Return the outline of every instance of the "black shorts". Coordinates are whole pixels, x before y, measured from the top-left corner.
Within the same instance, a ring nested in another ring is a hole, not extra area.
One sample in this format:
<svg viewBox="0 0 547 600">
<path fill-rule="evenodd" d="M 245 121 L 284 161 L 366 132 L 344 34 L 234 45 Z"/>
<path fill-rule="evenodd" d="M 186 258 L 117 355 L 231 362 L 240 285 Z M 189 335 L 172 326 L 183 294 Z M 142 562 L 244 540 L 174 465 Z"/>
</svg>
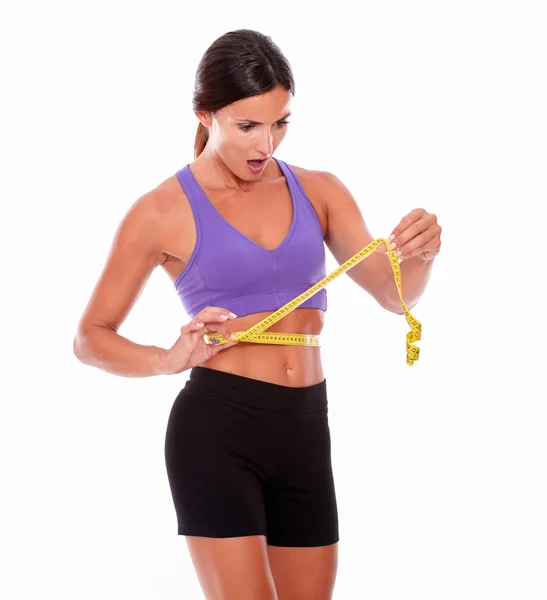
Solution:
<svg viewBox="0 0 547 600">
<path fill-rule="evenodd" d="M 165 442 L 166 467 L 178 523 L 178 534 L 220 538 L 253 535 L 265 535 L 269 545 L 307 547 L 333 544 L 339 541 L 337 503 L 332 468 L 326 380 L 314 385 L 303 387 L 285 386 L 202 367 L 195 367 L 174 402 L 168 420 Z"/>
</svg>

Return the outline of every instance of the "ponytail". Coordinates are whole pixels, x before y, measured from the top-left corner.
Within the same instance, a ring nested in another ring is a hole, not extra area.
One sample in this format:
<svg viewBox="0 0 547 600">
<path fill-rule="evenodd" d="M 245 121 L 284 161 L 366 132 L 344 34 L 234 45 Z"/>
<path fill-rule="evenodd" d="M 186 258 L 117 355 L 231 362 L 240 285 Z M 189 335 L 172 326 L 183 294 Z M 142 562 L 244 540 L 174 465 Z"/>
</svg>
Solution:
<svg viewBox="0 0 547 600">
<path fill-rule="evenodd" d="M 196 159 L 203 151 L 207 143 L 209 134 L 208 135 L 208 130 L 200 121 L 199 123 L 195 139 L 194 148 L 194 159 Z"/>
</svg>

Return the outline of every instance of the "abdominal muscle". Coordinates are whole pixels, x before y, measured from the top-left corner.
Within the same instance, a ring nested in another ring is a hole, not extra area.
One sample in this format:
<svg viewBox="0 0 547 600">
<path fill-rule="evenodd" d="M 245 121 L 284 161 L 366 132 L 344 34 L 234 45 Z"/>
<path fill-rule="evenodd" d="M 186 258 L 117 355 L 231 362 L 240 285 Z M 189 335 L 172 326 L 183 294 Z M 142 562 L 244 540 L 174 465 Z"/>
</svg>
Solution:
<svg viewBox="0 0 547 600">
<path fill-rule="evenodd" d="M 281 385 L 293 387 L 301 387 L 313 385 L 322 382 L 324 378 L 320 350 L 318 346 L 293 346 L 273 344 L 262 344 L 241 342 L 221 351 L 200 366 Z M 266 332 L 298 333 L 303 334 L 319 334 L 323 328 L 324 314 L 323 310 L 312 308 L 297 308 L 267 329 Z M 229 332 L 245 331 L 274 312 L 269 311 L 251 314 L 227 321 Z"/>
</svg>

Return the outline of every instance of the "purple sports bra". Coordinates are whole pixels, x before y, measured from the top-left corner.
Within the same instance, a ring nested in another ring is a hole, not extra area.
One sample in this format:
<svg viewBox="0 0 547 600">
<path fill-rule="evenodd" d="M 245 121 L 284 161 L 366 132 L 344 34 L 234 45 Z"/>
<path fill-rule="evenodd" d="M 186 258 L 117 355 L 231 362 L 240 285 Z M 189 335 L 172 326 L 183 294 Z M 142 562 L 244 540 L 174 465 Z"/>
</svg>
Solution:
<svg viewBox="0 0 547 600">
<path fill-rule="evenodd" d="M 308 289 L 326 276 L 325 253 L 321 224 L 313 207 L 305 193 L 296 174 L 284 161 L 274 158 L 284 175 L 289 188 L 293 207 L 293 219 L 288 233 L 282 242 L 273 250 L 266 249 L 245 236 L 225 219 L 210 201 L 187 165 L 175 173 L 191 205 L 196 227 L 196 243 L 188 263 L 174 283 L 175 288 L 187 313 L 193 319 L 205 306 L 216 306 L 228 309 L 239 317 L 258 312 L 276 310 Z M 299 308 L 318 308 L 326 312 L 327 306 L 326 289 L 324 288 L 300 304 Z"/>
</svg>

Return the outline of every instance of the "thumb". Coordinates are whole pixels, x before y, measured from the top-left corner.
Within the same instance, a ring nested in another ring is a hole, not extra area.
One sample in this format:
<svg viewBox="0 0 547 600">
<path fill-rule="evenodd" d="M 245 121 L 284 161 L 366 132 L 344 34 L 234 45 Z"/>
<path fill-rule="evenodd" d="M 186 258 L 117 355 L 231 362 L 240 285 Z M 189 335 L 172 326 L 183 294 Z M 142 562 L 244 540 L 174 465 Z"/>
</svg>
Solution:
<svg viewBox="0 0 547 600">
<path fill-rule="evenodd" d="M 219 352 L 235 345 L 239 343 L 240 342 L 234 341 L 236 342 L 229 342 L 222 344 L 211 344 L 211 355 L 213 356 Z"/>
</svg>

